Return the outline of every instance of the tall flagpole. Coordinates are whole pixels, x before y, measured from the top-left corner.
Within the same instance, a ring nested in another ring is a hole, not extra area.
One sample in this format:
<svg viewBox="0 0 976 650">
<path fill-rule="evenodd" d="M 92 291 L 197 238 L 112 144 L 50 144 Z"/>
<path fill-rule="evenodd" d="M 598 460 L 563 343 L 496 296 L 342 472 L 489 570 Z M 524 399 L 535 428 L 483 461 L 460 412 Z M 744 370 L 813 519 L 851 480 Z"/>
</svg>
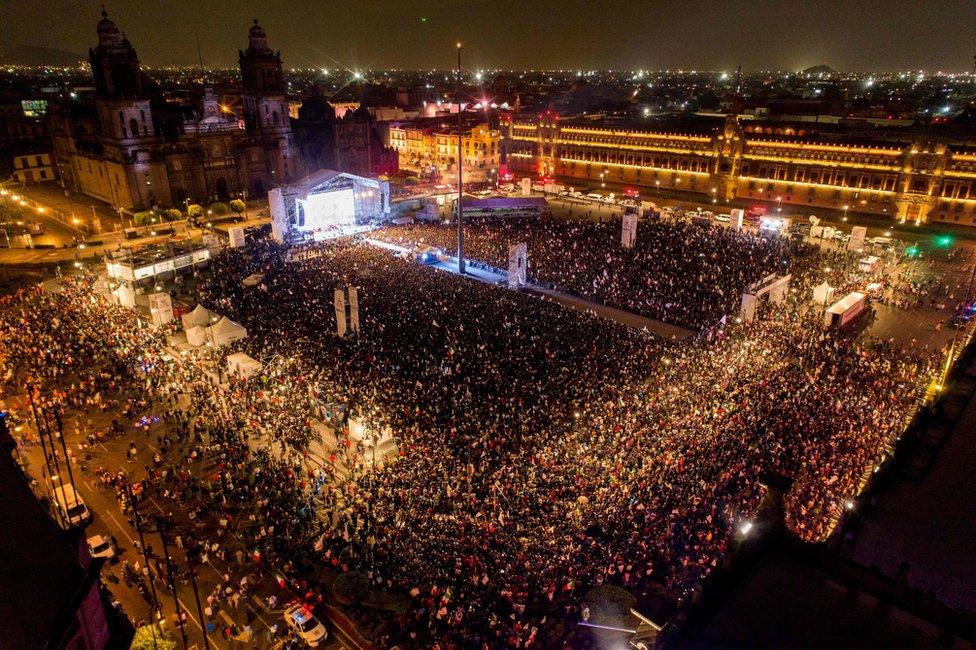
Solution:
<svg viewBox="0 0 976 650">
<path fill-rule="evenodd" d="M 462 43 L 458 41 L 457 46 L 458 63 L 457 68 L 457 81 L 456 90 L 458 109 L 458 125 L 457 190 L 457 243 L 458 273 L 465 274 L 464 247 L 462 217 L 462 172 L 463 168 L 461 100 L 461 59 Z"/>
</svg>

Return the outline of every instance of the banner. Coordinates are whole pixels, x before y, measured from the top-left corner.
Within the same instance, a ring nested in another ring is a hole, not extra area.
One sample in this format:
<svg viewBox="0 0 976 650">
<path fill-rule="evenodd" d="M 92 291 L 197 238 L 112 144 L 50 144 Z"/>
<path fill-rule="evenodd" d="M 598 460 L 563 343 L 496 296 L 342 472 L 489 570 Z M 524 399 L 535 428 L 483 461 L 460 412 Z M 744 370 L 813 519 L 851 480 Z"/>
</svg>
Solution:
<svg viewBox="0 0 976 650">
<path fill-rule="evenodd" d="M 866 227 L 856 226 L 852 228 L 850 240 L 848 242 L 848 251 L 858 251 L 863 250 L 866 234 Z"/>
<path fill-rule="evenodd" d="M 232 227 L 228 229 L 230 248 L 239 248 L 245 246 L 245 232 L 243 227 Z"/>
<path fill-rule="evenodd" d="M 148 300 L 152 324 L 156 327 L 160 327 L 171 321 L 174 317 L 171 298 L 168 293 L 153 293 L 148 296 Z"/>
<path fill-rule="evenodd" d="M 739 208 L 735 208 L 730 211 L 730 227 L 736 230 L 741 230 L 743 226 L 744 222 L 744 210 Z"/>
<path fill-rule="evenodd" d="M 350 286 L 348 289 L 349 304 L 350 310 L 350 330 L 357 333 L 360 331 L 360 325 L 358 301 L 358 289 L 354 286 Z"/>
<path fill-rule="evenodd" d="M 632 248 L 636 239 L 637 215 L 628 213 L 623 215 L 622 224 L 621 243 L 624 248 Z"/>
<path fill-rule="evenodd" d="M 334 294 L 334 300 L 337 323 L 337 335 L 341 338 L 345 337 L 347 329 L 345 299 L 345 295 L 342 289 L 336 288 Z"/>
<path fill-rule="evenodd" d="M 525 284 L 527 275 L 527 244 L 523 242 L 518 244 L 514 244 L 509 247 L 508 285 L 510 289 L 515 289 Z"/>
</svg>

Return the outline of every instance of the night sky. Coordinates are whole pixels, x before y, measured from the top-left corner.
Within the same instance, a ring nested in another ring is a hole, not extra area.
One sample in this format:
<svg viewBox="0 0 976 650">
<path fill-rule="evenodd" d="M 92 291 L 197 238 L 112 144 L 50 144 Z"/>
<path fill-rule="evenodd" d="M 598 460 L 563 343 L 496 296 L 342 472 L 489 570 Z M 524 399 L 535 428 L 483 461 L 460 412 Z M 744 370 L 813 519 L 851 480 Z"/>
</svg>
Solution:
<svg viewBox="0 0 976 650">
<path fill-rule="evenodd" d="M 339 68 L 442 68 L 452 66 L 454 41 L 464 40 L 466 68 L 615 68 L 732 70 L 740 63 L 744 70 L 771 69 L 792 70 L 823 63 L 843 71 L 923 69 L 968 72 L 976 49 L 976 3 L 972 0 L 701 0 L 662 1 L 528 0 L 524 1 L 296 0 L 107 0 L 109 15 L 125 31 L 146 65 L 197 63 L 196 32 L 200 35 L 204 64 L 215 66 L 235 64 L 237 49 L 246 46 L 246 30 L 256 16 L 268 32 L 271 46 L 281 50 L 286 66 Z M 82 54 L 93 44 L 101 6 L 94 0 L 5 0 L 0 7 L 0 43 L 9 46 L 24 44 L 56 48 Z"/>
</svg>

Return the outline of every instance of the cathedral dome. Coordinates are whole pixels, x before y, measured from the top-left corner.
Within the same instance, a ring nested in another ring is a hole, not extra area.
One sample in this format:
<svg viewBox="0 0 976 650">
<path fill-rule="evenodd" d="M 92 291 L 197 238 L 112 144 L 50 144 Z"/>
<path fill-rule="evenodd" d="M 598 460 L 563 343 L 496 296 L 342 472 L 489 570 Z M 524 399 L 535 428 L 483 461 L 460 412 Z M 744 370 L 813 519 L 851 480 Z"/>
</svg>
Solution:
<svg viewBox="0 0 976 650">
<path fill-rule="evenodd" d="M 253 24 L 249 30 L 249 49 L 264 50 L 269 49 L 267 43 L 267 35 L 265 31 L 258 23 L 258 19 L 254 18 Z"/>
<path fill-rule="evenodd" d="M 122 43 L 122 36 L 119 29 L 113 21 L 108 18 L 107 12 L 102 10 L 102 19 L 98 22 L 97 31 L 100 45 L 116 45 Z"/>
</svg>

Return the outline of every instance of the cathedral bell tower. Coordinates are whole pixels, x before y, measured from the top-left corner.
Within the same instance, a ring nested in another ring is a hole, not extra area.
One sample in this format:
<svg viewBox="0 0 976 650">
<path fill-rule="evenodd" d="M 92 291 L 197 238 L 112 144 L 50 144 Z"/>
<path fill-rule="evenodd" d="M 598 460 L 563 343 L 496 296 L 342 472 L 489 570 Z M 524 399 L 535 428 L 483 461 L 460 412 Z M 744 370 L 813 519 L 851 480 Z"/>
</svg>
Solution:
<svg viewBox="0 0 976 650">
<path fill-rule="evenodd" d="M 272 51 L 268 45 L 267 34 L 255 18 L 249 32 L 249 47 L 243 51 L 239 51 L 239 61 L 241 73 L 245 115 L 245 126 L 250 131 L 256 130 L 271 131 L 287 123 L 288 115 L 285 88 L 280 53 Z"/>
<path fill-rule="evenodd" d="M 271 50 L 265 30 L 259 24 L 255 18 L 248 34 L 248 49 L 239 52 L 239 60 L 242 82 L 242 101 L 246 131 L 263 139 L 273 152 L 269 161 L 270 182 L 272 186 L 288 182 L 299 175 L 301 166 L 292 132 L 280 53 Z"/>
</svg>

